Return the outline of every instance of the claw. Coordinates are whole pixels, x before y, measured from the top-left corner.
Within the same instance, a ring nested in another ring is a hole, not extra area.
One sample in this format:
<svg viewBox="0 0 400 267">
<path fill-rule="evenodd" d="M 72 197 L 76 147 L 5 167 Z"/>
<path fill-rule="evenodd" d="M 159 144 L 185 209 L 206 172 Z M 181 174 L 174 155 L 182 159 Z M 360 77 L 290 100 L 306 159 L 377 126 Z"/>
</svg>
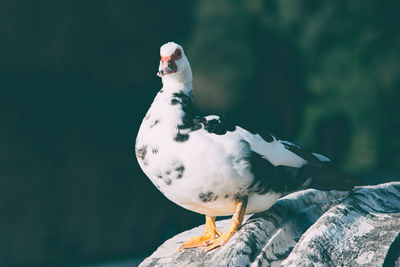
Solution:
<svg viewBox="0 0 400 267">
<path fill-rule="evenodd" d="M 216 239 L 212 242 L 213 243 L 209 245 L 205 248 L 206 252 L 207 252 L 214 249 L 219 247 L 225 245 L 230 238 L 230 237 L 223 235 L 222 236 Z"/>
<path fill-rule="evenodd" d="M 178 248 L 178 252 L 180 252 L 184 250 L 185 249 L 199 247 L 207 247 L 211 242 L 217 238 L 216 235 L 221 236 L 222 232 L 216 228 L 215 221 L 215 217 L 212 217 L 206 216 L 206 221 L 205 232 L 203 235 L 191 238 L 187 240 Z"/>
<path fill-rule="evenodd" d="M 180 252 L 184 250 L 185 249 L 199 247 L 204 247 L 208 246 L 211 242 L 213 240 L 216 238 L 206 234 L 204 235 L 191 238 L 186 241 L 179 247 L 178 252 Z"/>
</svg>

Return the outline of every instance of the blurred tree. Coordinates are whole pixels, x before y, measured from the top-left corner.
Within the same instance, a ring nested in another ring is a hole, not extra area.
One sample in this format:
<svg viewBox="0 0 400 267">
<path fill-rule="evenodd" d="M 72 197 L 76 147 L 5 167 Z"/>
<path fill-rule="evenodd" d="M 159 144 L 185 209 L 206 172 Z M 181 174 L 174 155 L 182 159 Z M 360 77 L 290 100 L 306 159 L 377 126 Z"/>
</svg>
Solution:
<svg viewBox="0 0 400 267">
<path fill-rule="evenodd" d="M 396 1 L 377 2 L 372 0 L 349 2 L 325 1 L 293 1 L 289 0 L 232 2 L 220 1 L 218 5 L 209 0 L 199 2 L 192 44 L 195 78 L 200 104 L 204 109 L 219 107 L 240 120 L 246 119 L 255 127 L 264 128 L 268 127 L 276 134 L 285 138 L 293 138 L 304 145 L 338 160 L 343 169 L 355 173 L 366 172 L 383 168 L 398 169 L 400 157 L 399 132 L 399 110 L 393 99 L 398 99 L 399 76 L 400 32 L 396 24 L 397 12 L 400 8 Z M 344 147 L 339 152 L 338 146 Z"/>
</svg>

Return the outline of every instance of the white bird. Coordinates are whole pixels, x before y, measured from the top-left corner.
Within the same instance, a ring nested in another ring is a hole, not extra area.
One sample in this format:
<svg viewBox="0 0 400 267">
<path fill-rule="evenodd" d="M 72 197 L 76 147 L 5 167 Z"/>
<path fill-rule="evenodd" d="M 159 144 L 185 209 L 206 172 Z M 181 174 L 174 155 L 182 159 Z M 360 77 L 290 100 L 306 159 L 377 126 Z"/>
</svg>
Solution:
<svg viewBox="0 0 400 267">
<path fill-rule="evenodd" d="M 215 115 L 202 117 L 192 115 L 192 73 L 190 65 L 181 46 L 172 41 L 163 45 L 160 49 L 161 60 L 159 66 L 158 76 L 162 77 L 163 86 L 156 96 L 141 125 L 136 140 L 135 150 L 139 165 L 151 181 L 168 199 L 187 209 L 207 216 L 204 235 L 192 238 L 183 243 L 179 250 L 196 247 L 206 247 L 207 251 L 225 244 L 241 225 L 245 213 L 255 213 L 267 210 L 282 196 L 291 192 L 307 188 L 314 188 L 322 190 L 349 190 L 359 182 L 354 178 L 337 171 L 328 166 L 329 159 L 319 154 L 308 152 L 301 147 L 290 142 L 280 140 L 268 132 L 260 133 L 252 133 Z M 233 215 L 229 231 L 223 233 L 215 227 L 215 216 Z"/>
</svg>

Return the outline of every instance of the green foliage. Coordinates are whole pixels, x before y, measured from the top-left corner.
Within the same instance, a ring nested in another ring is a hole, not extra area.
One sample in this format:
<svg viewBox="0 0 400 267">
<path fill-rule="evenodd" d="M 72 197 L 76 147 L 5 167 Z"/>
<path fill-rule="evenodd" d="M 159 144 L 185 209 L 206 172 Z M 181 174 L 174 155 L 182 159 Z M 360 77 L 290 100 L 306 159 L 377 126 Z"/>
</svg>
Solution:
<svg viewBox="0 0 400 267">
<path fill-rule="evenodd" d="M 294 138 L 304 145 L 328 154 L 348 171 L 362 172 L 385 168 L 398 169 L 400 161 L 400 124 L 398 104 L 400 81 L 399 77 L 400 39 L 397 20 L 398 3 L 394 1 L 305 1 L 284 0 L 280 1 L 219 1 L 205 0 L 198 3 L 189 54 L 192 60 L 195 76 L 195 88 L 200 88 L 195 94 L 201 108 L 207 109 L 212 108 L 220 112 L 228 112 L 240 108 L 241 112 L 254 111 L 247 102 L 243 111 L 241 99 L 252 91 L 252 99 L 264 107 L 264 111 L 255 115 L 257 120 L 269 117 L 266 121 L 277 135 Z M 270 100 L 254 100 L 261 96 Z M 283 79 L 275 78 L 284 73 Z M 254 91 L 253 86 L 263 87 Z M 284 127 L 285 123 L 293 126 Z"/>
</svg>

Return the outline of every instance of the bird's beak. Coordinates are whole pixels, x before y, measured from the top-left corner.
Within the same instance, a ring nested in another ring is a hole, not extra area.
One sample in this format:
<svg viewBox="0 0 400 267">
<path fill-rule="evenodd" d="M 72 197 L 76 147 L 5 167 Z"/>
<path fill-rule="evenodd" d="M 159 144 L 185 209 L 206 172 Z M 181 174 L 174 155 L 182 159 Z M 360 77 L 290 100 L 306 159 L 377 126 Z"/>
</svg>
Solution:
<svg viewBox="0 0 400 267">
<path fill-rule="evenodd" d="M 169 74 L 177 72 L 177 66 L 174 60 L 168 57 L 169 58 L 162 58 L 160 62 L 159 69 L 157 75 L 157 76 L 162 77 L 167 74 Z"/>
</svg>

